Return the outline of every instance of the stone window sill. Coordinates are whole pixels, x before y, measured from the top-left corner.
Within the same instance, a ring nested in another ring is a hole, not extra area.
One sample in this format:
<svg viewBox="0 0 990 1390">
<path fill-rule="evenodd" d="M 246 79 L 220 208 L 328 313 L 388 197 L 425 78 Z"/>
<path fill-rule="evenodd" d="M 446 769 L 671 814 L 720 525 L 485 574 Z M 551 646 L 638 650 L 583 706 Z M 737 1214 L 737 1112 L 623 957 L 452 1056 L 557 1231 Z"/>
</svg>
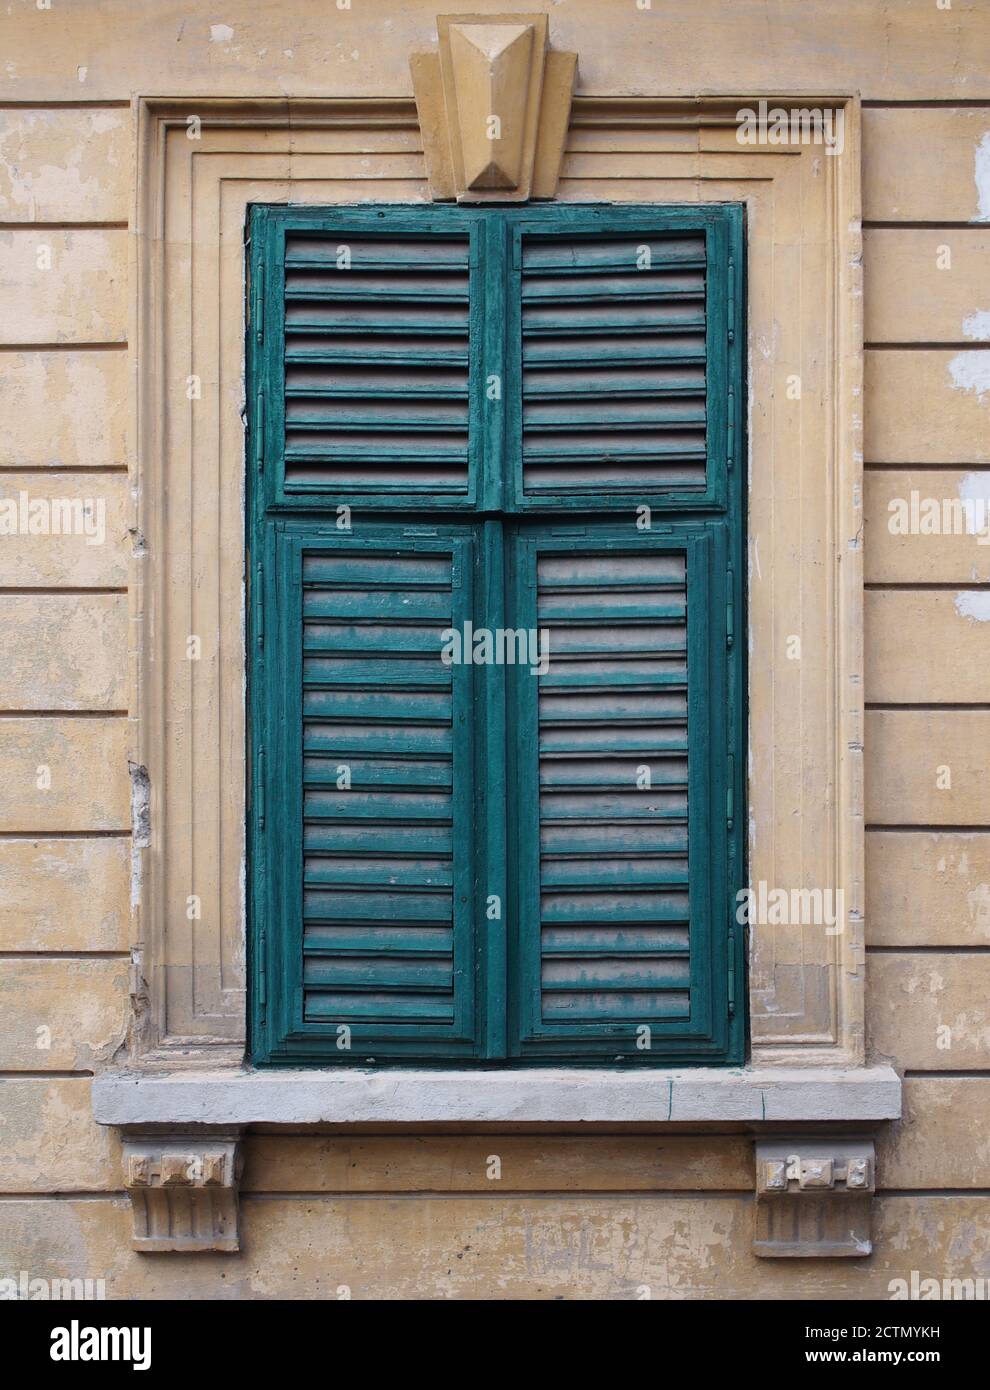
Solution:
<svg viewBox="0 0 990 1390">
<path fill-rule="evenodd" d="M 870 1124 L 900 1118 L 902 1083 L 892 1068 L 881 1066 L 846 1070 L 827 1068 L 698 1069 L 639 1071 L 539 1068 L 512 1070 L 253 1070 L 246 1068 L 160 1072 L 106 1072 L 94 1079 L 93 1114 L 99 1123 L 133 1130 L 149 1126 L 231 1128 L 250 1126 L 497 1124 L 745 1124 Z"/>
</svg>

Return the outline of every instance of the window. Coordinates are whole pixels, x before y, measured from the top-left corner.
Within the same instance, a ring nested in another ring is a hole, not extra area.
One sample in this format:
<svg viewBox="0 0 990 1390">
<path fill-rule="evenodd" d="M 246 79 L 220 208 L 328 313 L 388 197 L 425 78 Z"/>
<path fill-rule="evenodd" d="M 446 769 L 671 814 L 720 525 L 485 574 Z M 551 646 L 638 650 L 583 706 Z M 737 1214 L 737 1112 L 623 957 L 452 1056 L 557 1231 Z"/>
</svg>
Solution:
<svg viewBox="0 0 990 1390">
<path fill-rule="evenodd" d="M 568 1062 L 642 1065 L 743 1060 L 742 927 L 736 923 L 736 893 L 744 881 L 742 563 L 742 216 L 740 207 L 566 207 L 532 209 L 254 207 L 250 221 L 249 349 L 250 847 L 253 1054 L 258 1062 Z"/>
</svg>

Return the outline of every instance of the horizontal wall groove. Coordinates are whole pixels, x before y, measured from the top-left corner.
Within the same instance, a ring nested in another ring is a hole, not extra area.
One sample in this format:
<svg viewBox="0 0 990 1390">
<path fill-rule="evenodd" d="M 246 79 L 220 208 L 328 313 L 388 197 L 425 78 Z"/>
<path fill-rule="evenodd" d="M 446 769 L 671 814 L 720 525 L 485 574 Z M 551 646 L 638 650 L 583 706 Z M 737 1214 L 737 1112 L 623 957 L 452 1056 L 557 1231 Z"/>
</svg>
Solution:
<svg viewBox="0 0 990 1390">
<path fill-rule="evenodd" d="M 127 949 L 111 950 L 57 950 L 10 950 L 0 949 L 0 960 L 62 960 L 85 959 L 130 959 L 130 953 Z"/>
<path fill-rule="evenodd" d="M 2 1069 L 0 1073 L 0 1083 L 5 1080 L 42 1080 L 48 1082 L 55 1080 L 65 1080 L 85 1082 L 93 1078 L 95 1074 L 92 1069 L 81 1069 L 77 1071 L 57 1070 L 48 1071 L 38 1070 L 20 1070 Z"/>
<path fill-rule="evenodd" d="M 954 351 L 990 351 L 990 341 L 969 340 L 961 341 L 906 341 L 878 340 L 864 343 L 864 349 L 870 351 Z"/>
<path fill-rule="evenodd" d="M 967 470 L 980 471 L 990 471 L 990 462 L 926 462 L 922 463 L 900 462 L 874 462 L 866 461 L 863 469 L 868 472 L 915 471 L 935 471 L 958 472 Z"/>
<path fill-rule="evenodd" d="M 903 109 L 907 108 L 926 109 L 944 108 L 948 109 L 981 108 L 990 107 L 990 98 L 948 98 L 916 98 L 887 98 L 863 99 L 861 104 L 864 109 Z"/>
<path fill-rule="evenodd" d="M 64 584 L 45 586 L 7 586 L 0 583 L 0 595 L 14 596 L 51 595 L 125 595 L 129 592 L 127 586 L 72 586 Z"/>
<path fill-rule="evenodd" d="M 873 702 L 866 700 L 865 705 L 866 712 L 881 711 L 897 712 L 901 711 L 934 712 L 978 712 L 990 710 L 990 702 Z"/>
<path fill-rule="evenodd" d="M 952 1070 L 938 1071 L 923 1069 L 916 1070 L 905 1070 L 902 1078 L 906 1080 L 919 1079 L 931 1079 L 936 1080 L 955 1079 L 959 1080 L 990 1079 L 990 1069 L 976 1069 L 969 1071 Z"/>
<path fill-rule="evenodd" d="M 129 711 L 125 709 L 95 710 L 63 709 L 41 708 L 43 709 L 12 709 L 0 710 L 0 720 L 21 718 L 84 719 L 120 719 L 128 717 Z"/>
<path fill-rule="evenodd" d="M 68 99 L 64 100 L 46 99 L 31 100 L 27 99 L 5 99 L 0 102 L 0 112 L 9 109 L 15 110 L 22 109 L 36 110 L 61 109 L 130 109 L 131 101 L 127 98 L 95 98 L 93 99 Z"/>
<path fill-rule="evenodd" d="M 122 351 L 127 349 L 129 343 L 126 339 L 106 341 L 79 341 L 65 342 L 43 341 L 0 343 L 0 352 L 12 353 L 17 352 L 53 352 L 57 351 L 74 352 Z"/>
<path fill-rule="evenodd" d="M 54 221 L 0 221 L 0 231 L 28 232 L 65 230 L 69 231 L 110 230 L 128 230 L 130 224 L 125 220 L 102 221 L 74 220 L 70 221 L 60 220 Z"/>
<path fill-rule="evenodd" d="M 103 464 L 87 465 L 74 463 L 65 465 L 57 463 L 53 464 L 0 464 L 0 475 L 6 474 L 17 475 L 23 474 L 40 475 L 62 475 L 66 474 L 95 475 L 104 474 L 116 476 L 129 474 L 130 469 L 128 464 L 110 465 Z"/>
<path fill-rule="evenodd" d="M 971 834 L 990 833 L 990 825 L 983 823 L 968 824 L 964 823 L 945 824 L 915 823 L 910 822 L 889 824 L 868 822 L 865 826 L 865 832 L 882 833 L 915 833 L 919 832 L 944 835 L 953 834 Z"/>
<path fill-rule="evenodd" d="M 864 592 L 926 592 L 990 590 L 990 581 L 960 581 L 872 581 L 864 584 Z"/>
<path fill-rule="evenodd" d="M 865 948 L 867 954 L 908 955 L 936 954 L 941 955 L 990 955 L 990 945 L 968 944 L 923 944 L 901 945 L 873 945 L 867 944 Z"/>
<path fill-rule="evenodd" d="M 864 220 L 862 224 L 863 231 L 876 230 L 935 230 L 986 231 L 990 226 L 990 220 L 954 221 L 928 220 Z"/>
<path fill-rule="evenodd" d="M 69 840 L 107 839 L 111 838 L 130 839 L 132 831 L 123 829 L 105 830 L 101 829 L 85 830 L 36 830 L 0 830 L 0 841 Z"/>
</svg>

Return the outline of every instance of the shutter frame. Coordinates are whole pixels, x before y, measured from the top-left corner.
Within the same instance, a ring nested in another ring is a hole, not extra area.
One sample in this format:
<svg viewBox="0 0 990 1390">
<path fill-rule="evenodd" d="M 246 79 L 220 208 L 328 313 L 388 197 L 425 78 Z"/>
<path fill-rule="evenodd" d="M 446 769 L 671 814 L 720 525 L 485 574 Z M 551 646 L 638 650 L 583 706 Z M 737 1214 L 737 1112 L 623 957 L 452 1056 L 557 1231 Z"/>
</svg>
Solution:
<svg viewBox="0 0 990 1390">
<path fill-rule="evenodd" d="M 344 1008 L 321 1020 L 312 1016 L 313 986 L 305 983 L 304 831 L 306 827 L 303 678 L 303 563 L 317 557 L 421 562 L 430 557 L 446 557 L 463 568 L 463 584 L 449 586 L 455 628 L 474 613 L 475 544 L 469 529 L 438 525 L 430 537 L 419 528 L 399 524 L 345 536 L 324 524 L 282 520 L 269 527 L 265 552 L 267 596 L 270 605 L 265 641 L 272 667 L 251 717 L 265 746 L 267 822 L 258 824 L 258 797 L 253 798 L 254 906 L 266 930 L 255 934 L 255 1033 L 263 1061 L 324 1061 L 365 1066 L 370 1059 L 475 1058 L 480 1052 L 477 965 L 477 915 L 472 893 L 477 871 L 473 818 L 475 766 L 472 668 L 465 666 L 451 668 L 452 843 L 451 926 L 453 983 L 451 1022 L 404 1018 L 399 1012 L 369 1022 Z M 375 754 L 385 739 L 374 737 L 374 724 L 364 724 L 373 734 L 363 760 L 379 775 L 400 752 Z M 355 923 L 352 934 L 373 942 L 359 959 L 369 960 L 376 931 L 395 933 L 386 924 L 402 916 L 400 912 L 379 925 Z M 343 740 L 335 753 L 334 722 L 329 723 L 329 746 L 309 755 L 311 759 L 349 760 Z M 360 902 L 365 889 L 330 882 L 325 891 Z M 326 958 L 335 970 L 358 949 L 349 938 L 341 953 L 331 950 Z M 350 1050 L 337 1048 L 339 1025 L 350 1028 Z M 367 818 L 357 830 L 389 828 L 390 822 Z M 383 882 L 380 890 L 401 904 L 402 890 Z M 263 1008 L 258 986 L 267 975 L 267 1008 Z M 409 747 L 407 758 L 429 757 L 429 753 Z M 370 647 L 366 660 L 388 664 Z M 383 977 L 377 993 L 389 993 L 390 981 Z M 397 953 L 381 949 L 378 959 L 395 959 Z M 347 726 L 361 724 L 358 715 L 346 715 Z M 418 830 L 429 833 L 430 825 L 419 818 Z M 390 860 L 396 856 L 383 850 L 377 859 Z"/>
<path fill-rule="evenodd" d="M 524 1061 L 578 1061 L 653 1066 L 661 1063 L 702 1061 L 726 1055 L 740 1040 L 740 1019 L 729 1017 L 729 974 L 735 980 L 738 966 L 729 956 L 728 926 L 733 919 L 736 857 L 728 848 L 739 827 L 729 830 L 724 813 L 731 771 L 715 752 L 729 735 L 725 719 L 729 658 L 725 617 L 729 579 L 727 527 L 721 522 L 671 524 L 658 535 L 631 536 L 606 522 L 586 526 L 584 536 L 561 536 L 562 527 L 535 525 L 520 528 L 512 563 L 513 609 L 517 626 L 542 626 L 538 616 L 539 587 L 534 581 L 538 557 L 635 556 L 684 555 L 687 569 L 688 649 L 687 663 L 691 1006 L 690 1020 L 665 1022 L 648 1016 L 565 1023 L 546 1020 L 542 1004 L 541 829 L 536 687 L 525 670 L 513 669 L 510 747 L 517 750 L 509 775 L 519 788 L 510 846 L 517 894 L 513 897 L 510 972 L 516 983 L 511 1029 L 513 1055 Z M 652 1037 L 649 1051 L 636 1050 L 636 1026 L 649 1023 Z"/>
</svg>

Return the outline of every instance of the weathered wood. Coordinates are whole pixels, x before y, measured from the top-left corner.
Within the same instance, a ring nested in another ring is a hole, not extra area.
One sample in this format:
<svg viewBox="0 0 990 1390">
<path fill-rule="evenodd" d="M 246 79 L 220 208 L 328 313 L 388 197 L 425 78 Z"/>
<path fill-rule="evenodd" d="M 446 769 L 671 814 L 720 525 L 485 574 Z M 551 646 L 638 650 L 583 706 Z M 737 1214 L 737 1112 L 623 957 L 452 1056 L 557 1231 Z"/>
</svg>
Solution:
<svg viewBox="0 0 990 1390">
<path fill-rule="evenodd" d="M 0 951 L 96 951 L 127 950 L 130 922 L 130 842 L 125 836 L 92 838 L 0 839 Z"/>
<path fill-rule="evenodd" d="M 867 833 L 866 922 L 868 944 L 885 946 L 948 945 L 987 946 L 990 942 L 990 835 L 983 833 L 943 833 L 875 830 Z"/>
</svg>

